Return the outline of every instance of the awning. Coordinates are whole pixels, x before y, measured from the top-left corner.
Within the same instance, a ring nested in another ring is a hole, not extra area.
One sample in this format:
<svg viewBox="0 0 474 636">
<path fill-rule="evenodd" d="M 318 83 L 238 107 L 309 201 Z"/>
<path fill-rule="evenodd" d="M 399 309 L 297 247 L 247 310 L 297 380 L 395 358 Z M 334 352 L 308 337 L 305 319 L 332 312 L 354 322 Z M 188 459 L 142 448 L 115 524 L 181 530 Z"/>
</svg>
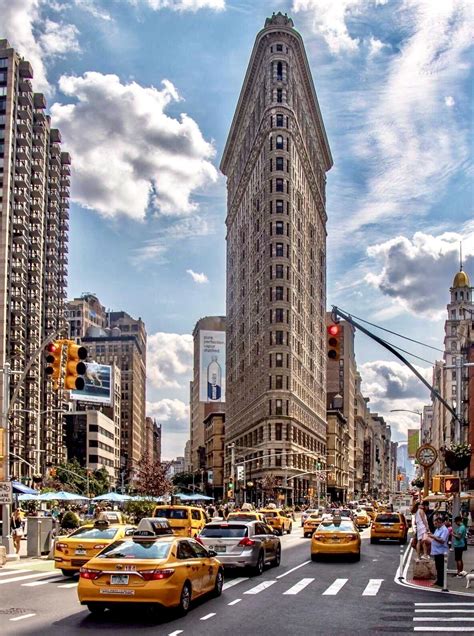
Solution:
<svg viewBox="0 0 474 636">
<path fill-rule="evenodd" d="M 12 482 L 13 493 L 18 494 L 28 494 L 37 495 L 39 492 L 29 487 L 24 485 L 21 482 L 13 481 Z"/>
</svg>

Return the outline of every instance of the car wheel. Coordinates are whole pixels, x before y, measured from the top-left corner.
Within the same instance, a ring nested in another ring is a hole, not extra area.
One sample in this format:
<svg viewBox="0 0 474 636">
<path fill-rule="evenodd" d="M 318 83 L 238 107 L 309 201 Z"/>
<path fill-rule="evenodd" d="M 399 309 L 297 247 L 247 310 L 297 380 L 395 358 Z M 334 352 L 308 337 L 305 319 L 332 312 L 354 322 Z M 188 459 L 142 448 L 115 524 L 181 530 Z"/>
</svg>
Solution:
<svg viewBox="0 0 474 636">
<path fill-rule="evenodd" d="M 290 524 L 289 529 L 288 528 L 287 534 L 291 534 L 292 532 L 292 524 Z"/>
<path fill-rule="evenodd" d="M 264 568 L 264 554 L 262 550 L 259 554 L 256 566 L 253 569 L 253 573 L 258 576 L 262 575 Z"/>
<path fill-rule="evenodd" d="M 88 602 L 87 607 L 90 613 L 97 616 L 103 614 L 106 608 L 104 604 L 98 603 L 89 603 Z"/>
<path fill-rule="evenodd" d="M 224 580 L 224 574 L 222 569 L 219 569 L 217 573 L 214 587 L 213 592 L 213 597 L 217 597 L 221 596 L 223 588 Z"/>
<path fill-rule="evenodd" d="M 377 543 L 377 539 L 371 537 L 370 539 L 370 543 L 373 544 Z"/>
<path fill-rule="evenodd" d="M 315 562 L 318 560 L 318 555 L 313 553 L 311 555 L 311 559 L 314 563 Z"/>
<path fill-rule="evenodd" d="M 73 577 L 76 573 L 76 571 L 75 570 L 65 569 L 61 569 L 63 576 L 68 577 Z"/>
<path fill-rule="evenodd" d="M 360 561 L 361 556 L 360 551 L 358 554 L 354 555 L 354 561 Z"/>
<path fill-rule="evenodd" d="M 178 607 L 178 611 L 181 616 L 186 615 L 189 610 L 191 602 L 192 592 L 190 583 L 186 582 L 183 587 L 180 597 L 180 601 Z"/>
<path fill-rule="evenodd" d="M 304 538 L 308 538 L 309 535 L 306 533 L 303 534 Z"/>
<path fill-rule="evenodd" d="M 274 567 L 278 567 L 280 565 L 281 559 L 281 548 L 279 545 L 276 550 L 276 553 L 275 558 L 272 563 L 273 568 Z"/>
</svg>

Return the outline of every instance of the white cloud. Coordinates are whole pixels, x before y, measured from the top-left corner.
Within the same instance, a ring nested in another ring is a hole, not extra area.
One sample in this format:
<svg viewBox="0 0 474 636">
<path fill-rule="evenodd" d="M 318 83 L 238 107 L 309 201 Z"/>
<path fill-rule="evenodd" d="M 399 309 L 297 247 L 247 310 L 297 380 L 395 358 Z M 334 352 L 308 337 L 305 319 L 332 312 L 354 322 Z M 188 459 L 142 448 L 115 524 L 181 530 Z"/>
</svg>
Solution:
<svg viewBox="0 0 474 636">
<path fill-rule="evenodd" d="M 359 40 L 350 36 L 346 23 L 346 18 L 349 13 L 365 4 L 366 0 L 339 0 L 335 1 L 321 0 L 293 0 L 292 10 L 296 13 L 301 12 L 311 12 L 313 30 L 322 35 L 332 53 L 349 52 L 357 50 L 359 44 Z"/>
<path fill-rule="evenodd" d="M 151 386 L 157 389 L 166 388 L 179 388 L 185 386 L 191 379 L 193 364 L 193 337 L 189 334 L 179 334 L 159 332 L 148 337 L 147 350 L 147 370 L 148 380 Z"/>
<path fill-rule="evenodd" d="M 163 79 L 161 91 L 153 87 L 144 87 L 135 82 L 124 85 L 116 75 L 105 75 L 95 72 L 87 72 L 82 77 L 62 76 L 59 81 L 61 91 L 76 102 L 66 105 L 55 103 L 51 108 L 54 124 L 60 128 L 64 139 L 73 157 L 73 183 L 71 195 L 75 201 L 108 217 L 124 215 L 136 220 L 143 220 L 148 209 L 171 215 L 189 215 L 198 208 L 191 198 L 192 192 L 217 180 L 217 171 L 210 161 L 215 153 L 213 145 L 204 139 L 197 123 L 185 113 L 178 119 L 168 116 L 165 111 L 171 103 L 180 101 L 180 97 L 172 82 Z"/>
<path fill-rule="evenodd" d="M 46 19 L 44 23 L 44 31 L 39 37 L 39 41 L 41 48 L 45 55 L 54 56 L 59 56 L 71 52 L 76 52 L 80 51 L 78 39 L 79 32 L 75 25 L 59 23 Z"/>
<path fill-rule="evenodd" d="M 88 13 L 89 13 L 95 18 L 97 18 L 107 22 L 111 21 L 112 19 L 111 15 L 101 7 L 99 8 L 94 0 L 74 0 L 76 6 Z"/>
<path fill-rule="evenodd" d="M 368 257 L 376 261 L 380 272 L 366 274 L 365 281 L 380 291 L 385 296 L 391 299 L 395 306 L 418 316 L 423 316 L 435 320 L 442 318 L 446 311 L 445 307 L 448 290 L 459 267 L 459 242 L 463 241 L 464 269 L 469 273 L 474 273 L 474 222 L 466 225 L 461 233 L 445 233 L 435 236 L 421 232 L 415 233 L 411 239 L 404 236 L 398 236 L 390 240 L 370 246 L 367 250 Z M 371 270 L 375 269 L 373 264 Z"/>
<path fill-rule="evenodd" d="M 147 416 L 156 418 L 159 423 L 172 422 L 189 422 L 189 405 L 178 399 L 173 399 L 165 398 L 155 402 L 146 402 L 146 410 Z"/>
<path fill-rule="evenodd" d="M 385 79 L 377 78 L 377 90 L 364 113 L 365 123 L 354 139 L 354 147 L 368 174 L 365 194 L 344 228 L 345 236 L 353 236 L 354 231 L 364 226 L 425 212 L 444 190 L 450 178 L 469 159 L 468 131 L 464 121 L 456 119 L 455 112 L 447 113 L 443 105 L 443 97 L 447 88 L 454 87 L 464 79 L 470 66 L 466 62 L 471 41 L 472 23 L 468 0 L 456 2 L 427 2 L 423 0 L 411 0 L 404 3 L 397 14 L 399 21 L 397 27 L 411 34 L 400 44 L 400 51 L 391 57 Z"/>
<path fill-rule="evenodd" d="M 455 105 L 455 101 L 453 97 L 451 96 L 445 96 L 444 101 L 446 106 L 451 107 Z"/>
<path fill-rule="evenodd" d="M 225 0 L 143 0 L 151 9 L 155 10 L 168 9 L 179 12 L 195 12 L 202 9 L 208 9 L 220 11 L 225 9 Z M 137 0 L 131 0 L 133 4 L 137 4 Z"/>
<path fill-rule="evenodd" d="M 192 278 L 195 283 L 200 284 L 205 284 L 209 282 L 209 280 L 207 276 L 203 273 L 199 273 L 195 272 L 191 269 L 187 269 L 186 271 Z"/>
</svg>

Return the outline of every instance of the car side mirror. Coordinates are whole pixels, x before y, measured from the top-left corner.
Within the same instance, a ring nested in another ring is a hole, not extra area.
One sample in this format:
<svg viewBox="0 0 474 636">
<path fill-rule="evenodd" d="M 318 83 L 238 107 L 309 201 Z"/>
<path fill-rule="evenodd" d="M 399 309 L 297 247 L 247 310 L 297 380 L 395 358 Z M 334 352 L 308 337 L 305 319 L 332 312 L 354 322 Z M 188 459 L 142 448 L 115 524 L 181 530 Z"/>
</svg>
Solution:
<svg viewBox="0 0 474 636">
<path fill-rule="evenodd" d="M 210 557 L 215 557 L 217 556 L 217 552 L 213 550 L 208 550 L 208 553 Z"/>
</svg>

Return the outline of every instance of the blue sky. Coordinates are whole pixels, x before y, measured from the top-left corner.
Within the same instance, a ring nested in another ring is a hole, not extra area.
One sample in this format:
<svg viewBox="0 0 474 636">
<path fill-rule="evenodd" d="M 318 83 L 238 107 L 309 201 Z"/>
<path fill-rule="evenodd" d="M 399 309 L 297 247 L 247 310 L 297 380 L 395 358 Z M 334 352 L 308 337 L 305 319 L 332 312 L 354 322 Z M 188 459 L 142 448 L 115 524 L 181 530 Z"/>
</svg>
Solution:
<svg viewBox="0 0 474 636">
<path fill-rule="evenodd" d="M 4 36 L 34 65 L 36 89 L 45 91 L 53 121 L 62 131 L 64 146 L 73 157 L 69 297 L 94 291 L 105 305 L 144 318 L 149 336 L 147 411 L 162 421 L 164 457 L 181 455 L 188 431 L 188 387 L 191 376 L 193 325 L 203 315 L 225 314 L 225 180 L 218 167 L 256 34 L 273 11 L 288 11 L 303 36 L 334 160 L 327 184 L 328 240 L 328 303 L 436 347 L 442 347 L 444 316 L 450 285 L 459 263 L 458 246 L 462 239 L 466 269 L 474 278 L 474 217 L 472 209 L 472 69 L 469 46 L 473 23 L 467 0 L 281 0 L 256 2 L 233 0 L 0 0 Z M 387 412 L 392 408 L 420 409 L 428 399 L 427 391 L 386 352 L 357 333 L 357 359 L 372 408 L 385 414 L 399 437 L 418 417 Z M 398 343 L 429 361 L 441 357 L 436 351 Z M 430 376 L 429 363 L 415 362 Z"/>
</svg>

